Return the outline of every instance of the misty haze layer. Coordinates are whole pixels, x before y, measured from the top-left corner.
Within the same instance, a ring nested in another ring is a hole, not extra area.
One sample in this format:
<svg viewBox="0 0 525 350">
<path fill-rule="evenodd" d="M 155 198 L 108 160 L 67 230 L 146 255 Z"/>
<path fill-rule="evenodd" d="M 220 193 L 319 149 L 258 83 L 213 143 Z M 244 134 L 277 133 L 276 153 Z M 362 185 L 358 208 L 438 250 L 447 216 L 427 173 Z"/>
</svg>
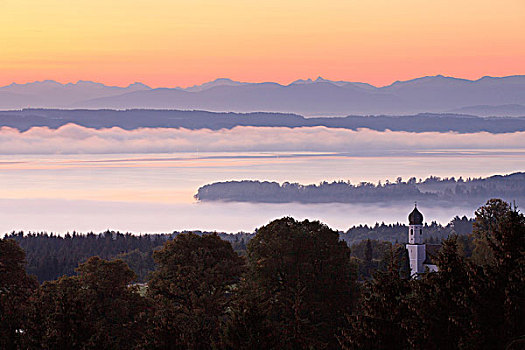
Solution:
<svg viewBox="0 0 525 350">
<path fill-rule="evenodd" d="M 467 134 L 430 132 L 417 133 L 390 131 L 383 132 L 366 129 L 352 130 L 321 127 L 286 128 L 280 127 L 235 127 L 231 129 L 212 130 L 206 129 L 191 130 L 183 129 L 149 128 L 126 130 L 116 127 L 105 129 L 93 129 L 71 124 L 55 129 L 44 127 L 34 127 L 24 132 L 8 127 L 0 127 L 0 154 L 47 154 L 154 153 L 234 151 L 244 152 L 273 151 L 348 152 L 358 154 L 387 154 L 392 155 L 392 151 L 406 151 L 450 149 L 525 149 L 525 132 L 519 132 L 496 134 L 485 132 Z"/>
<path fill-rule="evenodd" d="M 6 200 L 0 199 L 0 209 L 6 218 L 0 222 L 0 236 L 13 230 L 36 232 L 44 231 L 62 234 L 76 230 L 78 232 L 101 232 L 108 229 L 137 233 L 169 233 L 175 230 L 201 230 L 235 232 L 241 231 L 250 232 L 272 220 L 286 216 L 291 216 L 299 220 L 307 219 L 320 220 L 335 229 L 346 230 L 353 225 L 366 224 L 372 225 L 377 222 L 406 222 L 406 210 L 412 206 L 414 202 L 402 202 L 394 206 L 389 206 L 354 204 L 319 204 L 313 205 L 293 204 L 212 203 L 182 204 L 59 200 L 40 199 Z M 424 211 L 428 222 L 435 221 L 446 224 L 456 215 L 472 217 L 476 206 L 437 206 Z"/>
</svg>

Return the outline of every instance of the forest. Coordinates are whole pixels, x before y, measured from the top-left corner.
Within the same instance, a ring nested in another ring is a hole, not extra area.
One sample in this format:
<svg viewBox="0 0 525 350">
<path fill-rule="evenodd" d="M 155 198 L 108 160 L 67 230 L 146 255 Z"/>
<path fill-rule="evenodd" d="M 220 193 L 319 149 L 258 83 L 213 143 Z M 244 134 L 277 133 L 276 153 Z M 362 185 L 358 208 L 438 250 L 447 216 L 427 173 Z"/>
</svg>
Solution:
<svg viewBox="0 0 525 350">
<path fill-rule="evenodd" d="M 280 184 L 276 182 L 244 180 L 240 181 L 217 182 L 200 187 L 194 197 L 200 201 L 225 201 L 279 203 L 293 202 L 306 203 L 367 203 L 386 202 L 416 199 L 422 203 L 431 204 L 451 202 L 476 203 L 484 202 L 487 198 L 502 198 L 509 201 L 518 200 L 525 201 L 525 173 L 519 172 L 507 175 L 497 175 L 485 178 L 442 178 L 431 176 L 424 180 L 413 177 L 405 181 L 400 177 L 394 182 L 387 181 L 376 184 L 364 182 L 355 185 L 347 181 L 323 182 L 319 184 L 304 185 L 286 182 Z"/>
<path fill-rule="evenodd" d="M 78 265 L 73 273 L 40 284 L 26 269 L 26 254 L 15 234 L 0 240 L 0 348 L 7 349 L 388 349 L 522 349 L 525 344 L 525 216 L 514 206 L 500 199 L 492 199 L 476 211 L 474 222 L 457 218 L 463 232 L 471 227 L 473 232 L 453 233 L 442 241 L 436 260 L 439 270 L 410 278 L 404 245 L 382 241 L 365 240 L 350 247 L 341 238 L 340 233 L 317 221 L 298 221 L 289 217 L 275 220 L 258 229 L 255 235 L 245 234 L 250 238 L 242 255 L 235 251 L 232 244 L 215 233 L 203 234 L 184 232 L 162 238 L 139 236 L 133 239 L 122 234 L 82 235 L 82 240 L 90 240 L 94 254 Z M 147 255 L 152 246 L 153 269 L 145 283 L 136 283 L 137 275 L 110 242 L 127 242 L 128 251 Z M 76 234 L 68 237 L 61 249 L 75 251 Z M 41 242 L 54 240 L 47 237 L 35 235 Z M 104 254 L 113 256 L 110 260 L 97 255 Z"/>
<path fill-rule="evenodd" d="M 75 232 L 62 235 L 44 232 L 36 233 L 12 232 L 5 237 L 17 241 L 26 254 L 26 270 L 30 275 L 35 275 L 40 283 L 58 278 L 64 275 L 70 276 L 75 274 L 75 268 L 92 256 L 98 256 L 104 259 L 122 259 L 137 276 L 137 282 L 146 282 L 149 274 L 153 271 L 155 266 L 153 256 L 154 250 L 159 249 L 166 241 L 186 232 L 174 232 L 170 234 L 150 234 L 138 235 L 109 231 L 98 234 L 91 233 L 83 234 Z M 381 224 L 377 223 L 373 226 L 363 225 L 350 227 L 346 232 L 339 232 L 340 238 L 349 245 L 354 256 L 354 246 L 365 240 L 370 240 L 374 245 L 386 243 L 406 243 L 408 228 L 407 224 Z M 430 243 L 437 243 L 453 234 L 464 236 L 472 233 L 472 225 L 474 220 L 466 217 L 460 218 L 456 216 L 450 223 L 444 226 L 435 222 L 425 224 L 424 229 L 426 240 Z M 244 256 L 250 239 L 254 237 L 255 233 L 240 232 L 231 234 L 222 232 L 213 232 L 191 231 L 197 235 L 203 235 L 216 234 L 222 239 L 230 242 L 235 252 Z"/>
</svg>

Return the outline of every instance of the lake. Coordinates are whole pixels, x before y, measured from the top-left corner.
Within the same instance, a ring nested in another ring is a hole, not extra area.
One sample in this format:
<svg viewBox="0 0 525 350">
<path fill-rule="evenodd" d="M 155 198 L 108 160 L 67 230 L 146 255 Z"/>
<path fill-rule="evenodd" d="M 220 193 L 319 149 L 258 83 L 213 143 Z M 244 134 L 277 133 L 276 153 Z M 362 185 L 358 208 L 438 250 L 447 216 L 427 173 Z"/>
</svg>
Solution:
<svg viewBox="0 0 525 350">
<path fill-rule="evenodd" d="M 244 152 L 147 154 L 59 155 L 0 155 L 0 234 L 15 230 L 56 232 L 117 230 L 138 233 L 169 232 L 176 230 L 213 230 L 230 232 L 251 231 L 275 218 L 290 216 L 300 219 L 319 220 L 336 229 L 345 230 L 353 225 L 364 224 L 404 222 L 414 203 L 410 202 L 366 204 L 307 204 L 197 203 L 193 197 L 199 187 L 211 182 L 243 179 L 298 182 L 303 184 L 318 183 L 322 181 L 349 180 L 354 184 L 363 181 L 374 182 L 412 177 L 425 178 L 431 175 L 442 177 L 482 177 L 525 170 L 525 150 L 450 150 L 435 149 L 418 152 L 393 152 L 375 156 L 360 156 L 353 154 L 330 152 Z M 420 208 L 427 222 L 435 220 L 446 225 L 454 215 L 472 216 L 476 207 L 434 205 Z"/>
</svg>

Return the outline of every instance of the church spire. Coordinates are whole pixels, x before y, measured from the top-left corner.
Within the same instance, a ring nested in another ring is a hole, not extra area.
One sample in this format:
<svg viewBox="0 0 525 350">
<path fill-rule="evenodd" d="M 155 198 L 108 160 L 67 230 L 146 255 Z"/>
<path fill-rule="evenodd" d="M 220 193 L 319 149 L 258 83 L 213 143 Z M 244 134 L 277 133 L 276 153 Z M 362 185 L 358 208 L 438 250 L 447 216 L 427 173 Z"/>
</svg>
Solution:
<svg viewBox="0 0 525 350">
<path fill-rule="evenodd" d="M 424 271 L 424 267 L 423 265 L 426 258 L 426 246 L 423 242 L 422 230 L 423 228 L 423 216 L 417 207 L 417 203 L 415 203 L 413 211 L 408 215 L 409 222 L 408 243 L 406 247 L 408 251 L 411 273 L 412 276 L 416 276 Z"/>
<path fill-rule="evenodd" d="M 423 216 L 417 207 L 417 201 L 413 210 L 409 215 L 408 217 L 409 221 L 409 225 L 422 225 L 423 223 Z"/>
</svg>

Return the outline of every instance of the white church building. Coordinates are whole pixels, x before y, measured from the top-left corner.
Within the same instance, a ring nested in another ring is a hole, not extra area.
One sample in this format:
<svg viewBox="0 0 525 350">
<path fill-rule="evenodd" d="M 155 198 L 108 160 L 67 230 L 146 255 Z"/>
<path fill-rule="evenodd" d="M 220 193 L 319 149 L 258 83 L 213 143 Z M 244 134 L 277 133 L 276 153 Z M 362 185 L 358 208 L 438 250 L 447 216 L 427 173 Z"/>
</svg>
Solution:
<svg viewBox="0 0 525 350">
<path fill-rule="evenodd" d="M 408 244 L 405 246 L 408 252 L 411 274 L 411 278 L 417 278 L 419 275 L 428 271 L 432 272 L 437 271 L 438 268 L 432 260 L 439 249 L 441 245 L 429 244 L 423 243 L 423 216 L 418 209 L 416 204 L 413 211 L 408 216 L 409 221 Z"/>
</svg>

